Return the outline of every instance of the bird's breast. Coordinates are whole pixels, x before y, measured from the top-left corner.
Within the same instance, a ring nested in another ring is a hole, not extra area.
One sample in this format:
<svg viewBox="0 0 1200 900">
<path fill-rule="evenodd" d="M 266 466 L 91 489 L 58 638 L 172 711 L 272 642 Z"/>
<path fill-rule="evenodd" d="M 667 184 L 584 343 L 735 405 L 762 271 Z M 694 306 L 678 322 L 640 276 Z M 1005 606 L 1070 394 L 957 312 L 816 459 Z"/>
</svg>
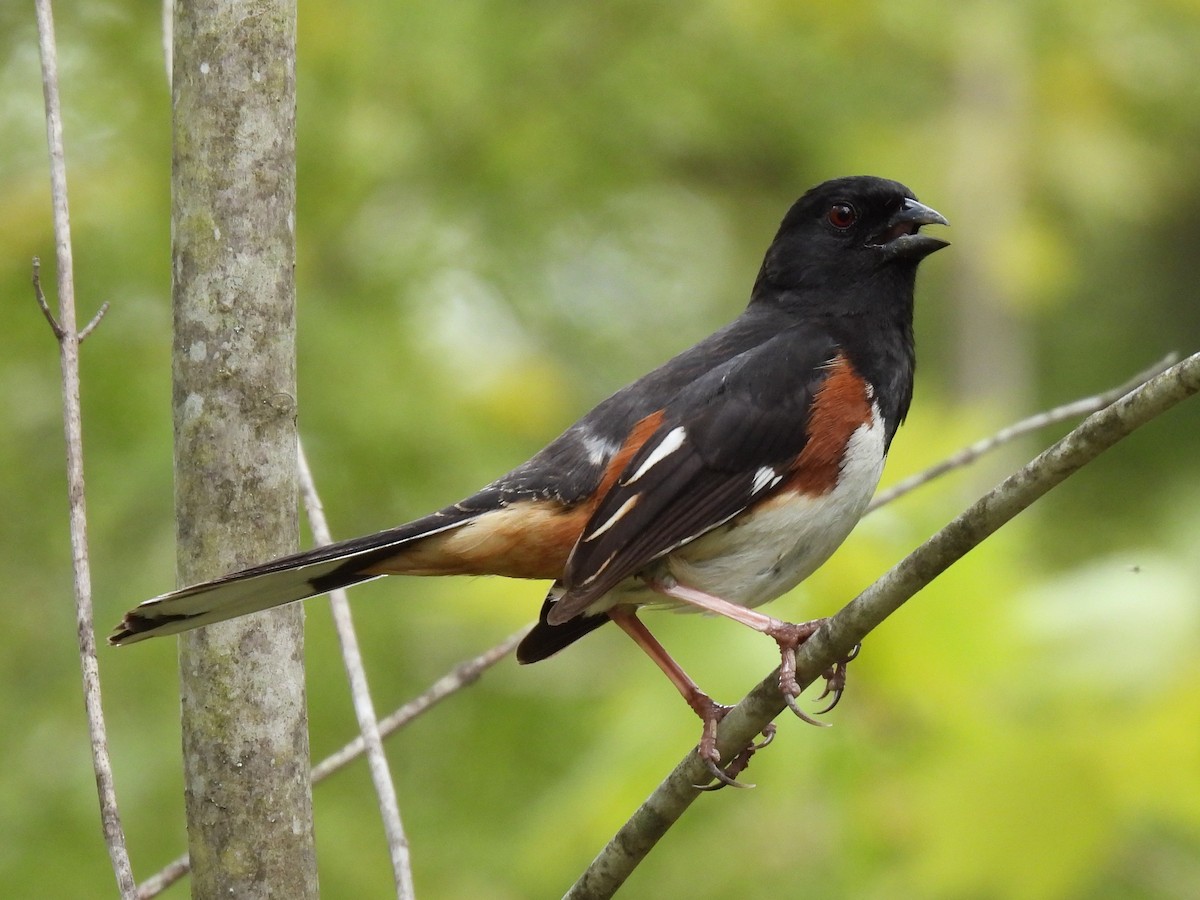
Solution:
<svg viewBox="0 0 1200 900">
<path fill-rule="evenodd" d="M 679 582 L 736 603 L 753 607 L 774 599 L 796 586 L 827 560 L 848 535 L 866 510 L 882 472 L 885 456 L 885 430 L 877 405 L 872 404 L 869 419 L 856 427 L 845 440 L 835 478 L 822 484 L 823 490 L 806 489 L 802 479 L 784 485 L 781 490 L 724 525 L 679 548 L 663 560 L 668 571 Z"/>
</svg>

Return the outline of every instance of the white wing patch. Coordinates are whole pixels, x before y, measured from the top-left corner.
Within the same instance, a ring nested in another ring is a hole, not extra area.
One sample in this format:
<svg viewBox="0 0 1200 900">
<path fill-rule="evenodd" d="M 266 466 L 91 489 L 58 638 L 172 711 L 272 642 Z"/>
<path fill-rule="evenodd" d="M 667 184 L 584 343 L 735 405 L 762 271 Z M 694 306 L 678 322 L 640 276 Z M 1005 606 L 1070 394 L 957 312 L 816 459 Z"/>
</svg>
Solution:
<svg viewBox="0 0 1200 900">
<path fill-rule="evenodd" d="M 775 486 L 781 481 L 782 477 L 771 467 L 765 466 L 758 469 L 755 474 L 752 486 L 752 493 L 756 494 L 764 490 Z"/>
<path fill-rule="evenodd" d="M 677 426 L 664 437 L 631 477 L 623 482 L 626 485 L 634 483 L 653 467 L 677 450 L 682 446 L 686 437 L 686 429 L 682 426 Z"/>
<path fill-rule="evenodd" d="M 590 431 L 585 430 L 580 432 L 579 439 L 591 465 L 604 466 L 621 448 L 620 444 L 614 442 L 602 436 L 595 434 Z"/>
<path fill-rule="evenodd" d="M 590 541 L 597 538 L 615 525 L 639 502 L 641 495 L 635 494 L 627 499 L 617 511 L 601 526 L 587 535 L 583 541 Z"/>
</svg>

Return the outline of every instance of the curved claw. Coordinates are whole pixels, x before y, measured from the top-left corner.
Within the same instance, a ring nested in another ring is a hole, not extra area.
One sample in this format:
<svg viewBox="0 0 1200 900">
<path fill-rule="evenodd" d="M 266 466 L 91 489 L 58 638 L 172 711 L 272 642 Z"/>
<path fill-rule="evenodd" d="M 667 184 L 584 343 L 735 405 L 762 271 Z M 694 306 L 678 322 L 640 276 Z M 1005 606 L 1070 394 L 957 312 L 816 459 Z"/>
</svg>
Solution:
<svg viewBox="0 0 1200 900">
<path fill-rule="evenodd" d="M 823 692 L 814 700 L 819 701 L 831 695 L 833 699 L 829 705 L 818 714 L 825 714 L 834 708 L 840 700 L 845 690 L 847 670 L 845 663 L 838 663 L 824 674 L 825 686 Z"/>
<path fill-rule="evenodd" d="M 789 709 L 799 718 L 808 724 L 818 727 L 830 727 L 831 723 L 819 721 L 813 718 L 802 710 L 798 705 L 795 697 L 790 694 L 785 694 L 784 699 Z"/>
<path fill-rule="evenodd" d="M 828 705 L 815 714 L 820 715 L 827 714 L 837 706 L 845 690 L 849 663 L 856 658 L 861 650 L 861 644 L 856 644 L 845 658 L 834 664 L 825 674 L 825 686 L 823 692 L 815 699 L 819 701 L 832 695 L 832 699 Z"/>
<path fill-rule="evenodd" d="M 762 732 L 763 740 L 751 745 L 753 751 L 764 749 L 772 743 L 775 738 L 777 732 L 777 728 L 774 722 L 769 722 L 764 728 Z"/>
<path fill-rule="evenodd" d="M 844 692 L 844 688 L 840 687 L 833 691 L 827 686 L 826 690 L 816 699 L 819 700 L 832 693 L 832 699 L 826 707 L 817 711 L 815 715 L 825 715 L 832 711 L 838 704 Z M 822 724 L 830 724 L 828 723 L 819 723 Z"/>
<path fill-rule="evenodd" d="M 762 730 L 763 739 L 748 745 L 732 759 L 726 767 L 722 768 L 719 764 L 719 759 L 715 758 L 715 747 L 712 756 L 705 755 L 700 751 L 715 782 L 707 785 L 692 785 L 698 790 L 710 792 L 729 786 L 741 788 L 755 788 L 754 784 L 741 782 L 736 779 L 748 766 L 751 759 L 755 753 L 771 744 L 775 737 L 777 730 L 774 722 L 770 722 Z"/>
<path fill-rule="evenodd" d="M 830 695 L 831 693 L 840 695 L 844 689 L 844 672 L 839 664 L 826 671 L 823 677 L 825 682 L 824 689 L 821 694 L 816 697 L 814 701 L 819 701 Z"/>
<path fill-rule="evenodd" d="M 736 777 L 730 775 L 711 759 L 706 759 L 706 764 L 716 783 L 705 785 L 693 785 L 697 790 L 709 792 L 719 790 L 727 786 L 748 789 L 754 788 L 755 784 L 744 783 L 736 780 Z"/>
</svg>

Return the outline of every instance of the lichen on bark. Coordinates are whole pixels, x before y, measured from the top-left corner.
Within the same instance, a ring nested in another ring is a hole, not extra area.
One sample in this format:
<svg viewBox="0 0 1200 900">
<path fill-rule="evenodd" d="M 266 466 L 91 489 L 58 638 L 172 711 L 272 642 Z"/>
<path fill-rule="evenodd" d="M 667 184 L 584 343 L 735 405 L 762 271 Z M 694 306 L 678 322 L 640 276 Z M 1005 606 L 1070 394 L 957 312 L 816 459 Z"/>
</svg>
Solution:
<svg viewBox="0 0 1200 900">
<path fill-rule="evenodd" d="M 201 0 L 177 5 L 174 32 L 173 79 L 174 139 L 172 187 L 175 473 L 179 580 L 188 583 L 294 550 L 298 543 L 294 334 L 295 70 L 295 0 Z M 184 760 L 193 897 L 315 897 L 317 892 L 304 686 L 301 609 L 295 606 L 200 630 L 181 638 L 180 653 Z"/>
</svg>

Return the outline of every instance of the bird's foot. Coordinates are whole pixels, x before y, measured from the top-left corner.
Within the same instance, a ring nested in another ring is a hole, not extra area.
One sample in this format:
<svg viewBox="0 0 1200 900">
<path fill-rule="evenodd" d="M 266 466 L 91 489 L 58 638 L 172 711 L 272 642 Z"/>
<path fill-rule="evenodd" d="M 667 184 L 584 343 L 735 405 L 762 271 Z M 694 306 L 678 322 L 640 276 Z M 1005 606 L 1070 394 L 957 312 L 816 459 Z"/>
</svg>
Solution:
<svg viewBox="0 0 1200 900">
<path fill-rule="evenodd" d="M 704 761 L 714 781 L 707 785 L 695 785 L 699 790 L 712 791 L 728 786 L 751 789 L 754 785 L 738 781 L 737 777 L 746 769 L 753 754 L 771 743 L 775 734 L 775 725 L 771 722 L 763 729 L 763 741 L 750 743 L 722 768 L 721 756 L 716 743 L 717 727 L 732 707 L 719 704 L 705 696 L 691 704 L 703 722 L 702 736 L 696 752 Z"/>
<path fill-rule="evenodd" d="M 767 632 L 780 646 L 781 660 L 779 684 L 780 690 L 789 709 L 799 718 L 809 724 L 820 727 L 828 727 L 829 723 L 815 719 L 799 707 L 797 701 L 802 689 L 796 679 L 796 654 L 799 646 L 815 633 L 825 620 L 820 619 L 802 623 L 781 623 Z M 845 689 L 848 664 L 857 656 L 860 648 L 857 644 L 847 657 L 837 662 L 824 672 L 825 688 L 818 700 L 833 696 L 828 705 L 815 714 L 820 715 L 830 712 L 838 704 Z"/>
<path fill-rule="evenodd" d="M 815 699 L 819 701 L 828 696 L 833 697 L 826 707 L 818 712 L 819 716 L 831 711 L 836 707 L 844 693 L 849 663 L 855 659 L 861 650 L 861 644 L 856 644 L 845 658 L 838 661 L 823 673 L 825 684 L 824 691 Z"/>
<path fill-rule="evenodd" d="M 776 727 L 773 722 L 767 724 L 762 731 L 763 740 L 747 744 L 723 769 L 719 764 L 711 762 L 711 758 L 705 758 L 710 772 L 714 777 L 714 782 L 707 785 L 696 785 L 697 789 L 704 791 L 716 791 L 728 786 L 743 788 L 752 788 L 756 785 L 738 781 L 737 777 L 746 769 L 754 753 L 768 746 L 774 739 L 776 732 Z"/>
</svg>

